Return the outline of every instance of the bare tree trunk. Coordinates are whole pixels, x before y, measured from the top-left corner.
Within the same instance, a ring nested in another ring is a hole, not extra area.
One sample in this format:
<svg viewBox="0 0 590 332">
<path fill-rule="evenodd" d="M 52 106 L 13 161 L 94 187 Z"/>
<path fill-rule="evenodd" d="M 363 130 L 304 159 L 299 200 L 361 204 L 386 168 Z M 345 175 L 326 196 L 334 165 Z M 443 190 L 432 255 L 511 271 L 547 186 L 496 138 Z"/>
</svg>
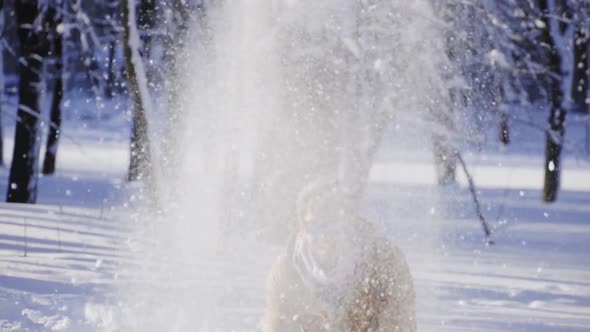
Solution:
<svg viewBox="0 0 590 332">
<path fill-rule="evenodd" d="M 121 0 L 121 14 L 123 25 L 123 44 L 125 61 L 125 65 L 129 87 L 129 91 L 133 104 L 133 111 L 129 171 L 128 180 L 131 181 L 139 180 L 151 176 L 150 145 L 146 112 L 150 106 L 149 93 L 147 89 L 147 84 L 141 56 L 139 52 L 139 35 L 137 29 L 137 23 L 135 19 L 135 0 Z"/>
<path fill-rule="evenodd" d="M 151 52 L 152 43 L 153 37 L 153 29 L 155 25 L 155 21 L 157 13 L 156 8 L 156 0 L 140 0 L 139 8 L 138 23 L 138 28 L 142 31 L 141 38 L 143 45 L 141 52 L 142 56 L 146 58 L 150 56 Z"/>
<path fill-rule="evenodd" d="M 589 86 L 588 81 L 590 78 L 588 55 L 590 36 L 588 31 L 581 27 L 577 27 L 574 39 L 574 63 L 572 85 L 572 100 L 574 104 L 574 110 L 577 111 L 587 113 L 590 111 L 589 104 L 587 100 L 589 98 L 588 93 L 588 88 Z"/>
<path fill-rule="evenodd" d="M 556 201 L 560 183 L 560 158 L 562 147 L 561 141 L 555 139 L 554 135 L 548 133 L 546 134 L 545 163 L 544 192 L 543 198 L 547 202 L 551 202 Z"/>
<path fill-rule="evenodd" d="M 105 84 L 105 94 L 106 98 L 113 98 L 114 96 L 115 72 L 114 73 L 115 67 L 115 61 L 116 41 L 112 40 L 109 45 L 109 49 L 107 69 L 107 78 Z"/>
<path fill-rule="evenodd" d="M 449 139 L 438 134 L 434 134 L 432 138 L 434 158 L 437 176 L 437 181 L 439 185 L 444 186 L 456 183 L 457 155 L 457 150 L 449 140 Z M 435 116 L 438 120 L 438 123 L 442 124 L 448 132 L 453 132 L 455 128 L 451 115 L 440 109 L 436 111 Z M 455 108 L 458 107 L 460 92 L 453 89 L 449 92 L 450 95 L 451 107 Z"/>
<path fill-rule="evenodd" d="M 46 43 L 43 32 L 35 28 L 35 21 L 39 14 L 38 2 L 21 0 L 15 3 L 16 16 L 18 29 L 18 35 L 21 46 L 21 59 L 18 66 L 20 78 L 19 83 L 19 102 L 13 156 L 8 185 L 7 202 L 24 203 L 35 203 L 37 198 L 38 167 L 39 149 L 41 140 L 39 127 L 40 107 L 40 96 L 42 87 L 41 76 L 44 56 L 46 55 Z"/>
<path fill-rule="evenodd" d="M 563 141 L 565 136 L 565 122 L 567 113 L 563 106 L 563 90 L 561 86 L 563 75 L 561 67 L 561 55 L 551 30 L 552 29 L 553 20 L 549 17 L 558 15 L 555 13 L 551 13 L 548 6 L 548 0 L 540 0 L 539 4 L 543 17 L 543 21 L 545 25 L 543 32 L 543 40 L 549 48 L 548 55 L 548 67 L 550 74 L 550 95 L 551 101 L 549 119 L 548 117 L 549 129 L 546 135 L 545 164 L 545 170 L 543 196 L 544 201 L 548 202 L 552 202 L 556 200 L 558 194 L 560 181 L 561 163 L 560 161 Z"/>
<path fill-rule="evenodd" d="M 61 127 L 62 113 L 61 106 L 64 89 L 63 82 L 63 35 L 57 31 L 57 27 L 61 22 L 61 18 L 58 19 L 52 20 L 53 46 L 53 52 L 55 59 L 55 80 L 50 113 L 50 123 L 43 166 L 42 173 L 47 175 L 55 173 L 56 158 L 60 135 Z M 55 12 L 52 14 L 61 17 L 62 14 Z"/>
<path fill-rule="evenodd" d="M 511 144 L 510 143 L 511 139 L 510 138 L 510 133 L 509 118 L 507 114 L 501 112 L 500 117 L 500 129 L 499 134 L 500 142 L 505 145 Z"/>
<path fill-rule="evenodd" d="M 3 123 L 2 118 L 5 86 L 4 75 L 4 59 L 3 54 L 4 50 L 0 48 L 0 166 L 4 166 L 4 161 L 3 154 L 4 156 Z M 0 0 L 0 31 L 5 32 L 5 15 L 3 3 L 3 0 Z"/>
<path fill-rule="evenodd" d="M 113 38 L 108 43 L 108 49 L 107 62 L 105 88 L 104 94 L 107 99 L 112 99 L 115 95 L 115 81 L 117 76 L 115 72 L 118 68 L 118 63 L 116 60 L 116 54 L 120 32 L 116 27 L 109 29 L 108 34 L 109 38 Z M 110 0 L 106 1 L 107 13 L 111 18 L 113 22 L 120 23 L 120 6 L 119 4 L 120 0 Z"/>
<path fill-rule="evenodd" d="M 51 124 L 48 135 L 47 142 L 42 171 L 43 174 L 48 175 L 55 173 L 56 163 L 56 159 L 60 136 L 62 117 L 61 104 L 63 93 L 63 80 L 60 78 L 56 80 L 54 90 L 50 114 L 50 120 Z"/>
<path fill-rule="evenodd" d="M 499 136 L 500 141 L 503 145 L 507 145 L 511 143 L 510 131 L 510 125 L 508 111 L 509 109 L 507 105 L 506 90 L 501 84 L 497 91 L 496 100 L 496 106 L 500 113 Z"/>
<path fill-rule="evenodd" d="M 0 166 L 4 166 L 4 161 L 3 154 L 4 156 L 4 151 L 3 126 L 3 119 L 2 121 L 3 115 L 3 105 L 4 95 L 3 97 L 4 89 L 4 81 L 2 78 L 0 81 L 0 90 L 1 88 L 0 95 Z M 2 61 L 1 57 L 0 61 Z M 3 72 L 2 74 L 1 75 L 3 76 Z M 2 69 L 1 66 L 0 69 Z"/>
<path fill-rule="evenodd" d="M 456 182 L 456 175 L 457 151 L 449 146 L 449 144 L 445 143 L 444 140 L 439 138 L 433 138 L 433 148 L 435 163 L 437 174 L 437 178 L 438 184 L 443 186 L 453 184 Z"/>
<path fill-rule="evenodd" d="M 457 156 L 457 152 L 448 138 L 443 135 L 435 133 L 432 137 L 434 160 L 437 176 L 437 181 L 440 186 L 444 186 L 456 183 Z M 448 109 L 444 109 L 446 105 L 442 105 L 437 109 L 432 109 L 436 122 L 443 126 L 445 130 L 450 133 L 455 131 L 455 123 L 451 115 L 460 107 L 464 97 L 463 91 L 458 88 L 450 88 L 448 91 L 449 102 Z M 451 63 L 458 63 L 461 61 L 457 52 L 458 48 L 462 47 L 458 42 L 456 31 L 450 29 L 445 34 L 445 53 Z M 460 11 L 460 3 L 450 2 L 442 2 L 442 14 L 443 20 L 451 26 L 456 14 Z"/>
</svg>

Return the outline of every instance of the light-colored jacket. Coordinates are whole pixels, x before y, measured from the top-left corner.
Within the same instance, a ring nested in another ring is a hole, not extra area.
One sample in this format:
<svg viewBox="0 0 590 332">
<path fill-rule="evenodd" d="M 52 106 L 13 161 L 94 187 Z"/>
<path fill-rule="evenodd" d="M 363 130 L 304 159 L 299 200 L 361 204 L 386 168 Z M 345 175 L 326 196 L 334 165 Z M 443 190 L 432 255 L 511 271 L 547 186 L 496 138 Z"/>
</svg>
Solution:
<svg viewBox="0 0 590 332">
<path fill-rule="evenodd" d="M 374 230 L 364 230 L 362 235 L 363 249 L 348 287 L 335 297 L 341 296 L 337 304 L 325 300 L 317 290 L 306 286 L 297 270 L 289 253 L 278 258 L 273 267 L 268 278 L 267 305 L 263 332 L 412 332 L 416 331 L 415 310 L 415 295 L 412 278 L 403 253 L 387 240 L 376 236 Z"/>
</svg>

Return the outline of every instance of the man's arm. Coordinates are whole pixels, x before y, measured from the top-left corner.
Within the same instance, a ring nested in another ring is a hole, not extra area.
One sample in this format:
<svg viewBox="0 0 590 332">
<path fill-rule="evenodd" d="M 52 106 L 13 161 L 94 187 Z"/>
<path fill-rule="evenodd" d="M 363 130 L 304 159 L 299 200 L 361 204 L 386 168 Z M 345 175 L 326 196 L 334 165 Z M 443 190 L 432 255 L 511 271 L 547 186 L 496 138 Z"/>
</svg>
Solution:
<svg viewBox="0 0 590 332">
<path fill-rule="evenodd" d="M 415 332 L 417 329 L 416 323 L 415 302 L 415 291 L 412 278 L 408 264 L 402 252 L 393 246 L 389 245 L 391 249 L 390 254 L 383 263 L 388 265 L 391 276 L 389 288 L 389 297 L 388 304 L 384 310 L 379 316 L 379 331 L 384 332 Z"/>
</svg>

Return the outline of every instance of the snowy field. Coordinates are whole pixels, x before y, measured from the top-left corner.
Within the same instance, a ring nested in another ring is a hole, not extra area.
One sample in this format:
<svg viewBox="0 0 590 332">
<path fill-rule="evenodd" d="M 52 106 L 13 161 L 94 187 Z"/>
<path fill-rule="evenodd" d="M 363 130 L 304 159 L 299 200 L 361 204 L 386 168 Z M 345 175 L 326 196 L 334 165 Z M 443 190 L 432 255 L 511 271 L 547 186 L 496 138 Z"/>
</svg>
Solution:
<svg viewBox="0 0 590 332">
<path fill-rule="evenodd" d="M 230 232 L 213 259 L 176 260 L 172 257 L 138 257 L 133 249 L 152 240 L 137 233 L 143 226 L 132 189 L 125 182 L 128 154 L 124 119 L 67 121 L 64 140 L 58 156 L 58 174 L 40 179 L 40 197 L 38 206 L 0 204 L 0 331 L 259 331 L 264 307 L 264 278 L 273 259 L 280 250 L 278 246 L 264 243 L 255 233 L 239 229 Z M 405 133 L 391 130 L 373 168 L 365 211 L 368 218 L 383 226 L 387 233 L 407 254 L 418 292 L 419 331 L 590 331 L 590 164 L 577 145 L 584 140 L 584 124 L 573 122 L 568 134 L 572 142 L 566 156 L 561 192 L 558 203 L 548 205 L 541 202 L 540 191 L 542 180 L 542 134 L 515 126 L 514 145 L 501 150 L 491 137 L 479 152 L 475 147 L 466 156 L 479 189 L 486 216 L 493 226 L 495 245 L 485 246 L 464 180 L 460 178 L 460 186 L 441 190 L 434 185 L 434 172 L 429 151 L 392 144 Z M 0 188 L 6 188 L 7 168 L 0 170 Z M 8 128 L 7 151 L 11 151 L 12 131 Z"/>
</svg>

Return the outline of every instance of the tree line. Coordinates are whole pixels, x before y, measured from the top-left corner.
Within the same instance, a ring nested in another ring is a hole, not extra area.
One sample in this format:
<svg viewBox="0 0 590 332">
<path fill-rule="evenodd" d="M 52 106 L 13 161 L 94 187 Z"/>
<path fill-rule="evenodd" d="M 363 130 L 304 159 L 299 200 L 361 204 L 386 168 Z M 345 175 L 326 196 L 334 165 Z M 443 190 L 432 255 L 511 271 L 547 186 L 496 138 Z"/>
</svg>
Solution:
<svg viewBox="0 0 590 332">
<path fill-rule="evenodd" d="M 590 76 L 588 55 L 590 35 L 590 2 L 583 0 L 514 0 L 504 1 L 484 0 L 476 1 L 436 0 L 435 4 L 447 26 L 446 33 L 446 52 L 461 80 L 449 90 L 455 110 L 468 109 L 473 112 L 482 112 L 498 124 L 498 139 L 505 145 L 511 142 L 510 123 L 514 121 L 523 121 L 515 115 L 519 109 L 538 109 L 530 112 L 532 117 L 546 116 L 546 125 L 539 129 L 545 131 L 545 149 L 543 201 L 554 202 L 558 195 L 560 174 L 563 168 L 561 160 L 565 140 L 567 115 L 576 112 L 588 114 L 590 101 L 588 81 Z M 442 147 L 435 146 L 435 152 L 440 162 L 439 183 L 453 182 L 457 150 L 450 144 Z"/>
<path fill-rule="evenodd" d="M 90 0 L 0 0 L 3 18 L 2 35 L 3 63 L 13 64 L 18 70 L 12 72 L 18 76 L 15 141 L 6 197 L 7 202 L 36 203 L 38 173 L 53 174 L 56 168 L 56 159 L 61 135 L 62 107 L 64 95 L 69 92 L 68 79 L 74 73 L 85 73 L 89 92 L 97 99 L 112 98 L 120 93 L 132 101 L 129 180 L 148 180 L 152 178 L 153 157 L 150 136 L 149 112 L 153 112 L 154 96 L 165 96 L 168 114 L 165 127 L 171 132 L 178 124 L 177 88 L 174 78 L 178 69 L 176 59 L 189 34 L 189 27 L 206 14 L 206 1 L 118 0 L 96 1 Z M 588 113 L 589 96 L 588 91 L 589 69 L 588 54 L 590 35 L 590 2 L 583 0 L 481 0 L 469 2 L 454 0 L 429 0 L 435 11 L 437 21 L 444 33 L 442 56 L 448 60 L 443 66 L 448 84 L 445 97 L 450 102 L 426 108 L 439 129 L 432 132 L 433 150 L 437 166 L 439 185 L 454 183 L 457 164 L 461 160 L 460 149 L 453 133 L 458 130 L 457 117 L 465 112 L 474 112 L 497 124 L 499 141 L 509 145 L 511 122 L 519 120 L 513 115 L 515 109 L 542 101 L 548 106 L 533 115 L 546 117 L 543 197 L 546 202 L 555 201 L 558 194 L 567 116 L 573 112 Z M 43 89 L 51 89 L 51 101 L 49 110 L 42 109 L 40 100 Z M 172 156 L 158 156 L 168 168 L 174 163 Z M 47 138 L 42 139 L 41 122 L 46 119 L 48 124 Z M 164 146 L 173 143 L 173 135 L 163 135 Z M 40 157 L 40 142 L 46 142 L 45 155 Z M 7 103 L 2 103 L 2 110 L 6 113 Z M 0 138 L 0 157 L 3 146 Z"/>
<path fill-rule="evenodd" d="M 175 51 L 182 45 L 180 36 L 186 35 L 191 17 L 190 13 L 199 10 L 201 2 L 140 0 L 137 4 L 134 0 L 113 0 L 103 1 L 81 0 L 15 0 L 0 2 L 2 13 L 2 47 L 3 63 L 9 64 L 0 76 L 16 75 L 18 83 L 16 89 L 17 94 L 15 140 L 12 162 L 10 166 L 6 201 L 17 203 L 36 203 L 39 172 L 50 176 L 56 169 L 56 158 L 60 139 L 62 135 L 63 96 L 71 90 L 66 84 L 69 80 L 84 86 L 97 102 L 97 117 L 101 114 L 102 100 L 121 95 L 128 96 L 132 102 L 132 127 L 128 179 L 132 181 L 149 178 L 151 162 L 146 114 L 153 102 L 150 94 L 164 90 L 161 78 L 174 72 L 173 60 Z M 51 101 L 49 110 L 42 109 L 41 100 L 43 91 L 51 91 Z M 152 51 L 152 42 L 157 39 L 163 52 L 155 56 Z M 41 126 L 44 122 L 48 124 L 47 138 L 43 140 Z M 148 59 L 157 58 L 158 66 L 147 66 Z M 45 155 L 40 157 L 41 142 L 46 142 Z M 85 72 L 86 82 L 80 83 L 78 75 Z M 3 79 L 2 97 L 7 89 Z M 4 141 L 0 138 L 0 157 Z"/>
</svg>

